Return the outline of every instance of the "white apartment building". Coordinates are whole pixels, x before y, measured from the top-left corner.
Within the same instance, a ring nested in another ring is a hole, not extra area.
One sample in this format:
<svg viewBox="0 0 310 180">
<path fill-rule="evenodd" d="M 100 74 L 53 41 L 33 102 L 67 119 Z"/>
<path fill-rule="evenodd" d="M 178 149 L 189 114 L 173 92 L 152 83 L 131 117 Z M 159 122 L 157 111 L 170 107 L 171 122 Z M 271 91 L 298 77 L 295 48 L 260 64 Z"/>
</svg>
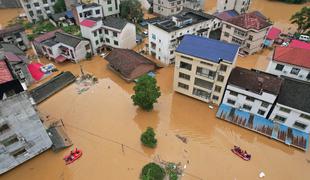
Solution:
<svg viewBox="0 0 310 180">
<path fill-rule="evenodd" d="M 148 50 L 150 55 L 159 60 L 165 64 L 169 64 L 174 63 L 175 59 L 175 52 L 176 48 L 182 39 L 184 35 L 189 34 L 197 35 L 205 37 L 209 37 L 209 34 L 212 29 L 215 22 L 215 17 L 198 11 L 187 9 L 180 13 L 171 17 L 166 17 L 157 22 L 158 23 L 148 25 L 149 37 L 149 41 Z"/>
<path fill-rule="evenodd" d="M 158 14 L 165 16 L 169 16 L 180 13 L 184 8 L 189 8 L 195 10 L 201 10 L 203 7 L 203 0 L 153 0 L 153 11 Z"/>
<path fill-rule="evenodd" d="M 104 17 L 103 12 L 102 6 L 96 3 L 90 3 L 88 4 L 76 4 L 74 8 L 72 10 L 77 26 L 78 25 L 84 20 L 88 18 L 100 18 Z"/>
<path fill-rule="evenodd" d="M 36 22 L 40 20 L 47 19 L 49 15 L 54 14 L 53 4 L 54 5 L 56 1 L 57 0 L 20 0 L 21 3 L 25 13 L 29 22 Z"/>
<path fill-rule="evenodd" d="M 298 80 L 292 78 L 284 77 L 284 81 L 280 91 L 278 99 L 276 105 L 271 114 L 269 119 L 273 120 L 277 122 L 285 125 L 292 128 L 295 128 L 307 133 L 310 133 L 310 83 L 308 82 Z"/>
<path fill-rule="evenodd" d="M 81 0 L 81 3 L 90 4 L 96 3 L 102 6 L 103 10 L 103 13 L 105 17 L 108 16 L 114 15 L 118 15 L 120 12 L 119 5 L 120 7 L 120 0 Z"/>
<path fill-rule="evenodd" d="M 289 47 L 275 47 L 274 53 L 273 54 L 272 59 L 269 63 L 267 70 L 267 72 L 274 74 L 278 76 L 282 76 L 282 75 L 301 80 L 306 81 L 310 81 L 310 50 L 306 49 Z"/>
<path fill-rule="evenodd" d="M 222 21 L 223 25 L 222 29 L 221 40 L 226 42 L 233 43 L 240 45 L 240 52 L 247 54 L 252 54 L 261 50 L 262 50 L 265 37 L 269 29 L 272 25 L 260 12 L 255 11 L 250 13 L 242 14 L 238 16 L 230 18 L 226 21 Z"/>
<path fill-rule="evenodd" d="M 192 35 L 186 35 L 181 42 L 176 51 L 176 58 L 174 76 L 174 90 L 178 92 L 203 101 L 213 103 L 218 105 L 221 103 L 225 88 L 229 75 L 235 64 L 239 48 L 239 45 L 231 44 L 220 41 Z"/>
<path fill-rule="evenodd" d="M 101 18 L 92 18 L 86 19 L 80 23 L 81 31 L 83 37 L 90 40 L 92 47 L 93 53 L 96 54 L 102 52 L 106 48 L 114 48 L 131 49 L 136 46 L 136 28 L 134 24 L 130 23 L 123 19 L 115 17 L 108 17 L 103 19 Z"/>
<path fill-rule="evenodd" d="M 237 13 L 242 14 L 247 12 L 249 8 L 251 1 L 252 0 L 217 0 L 217 12 L 229 11 L 230 10 L 235 10 Z"/>
<path fill-rule="evenodd" d="M 228 80 L 227 85 L 222 103 L 223 104 L 242 110 L 246 112 L 260 116 L 266 118 L 273 106 L 279 93 L 282 82 L 282 79 L 274 75 L 259 71 L 255 70 L 250 70 L 239 67 L 235 67 L 232 71 Z"/>
<path fill-rule="evenodd" d="M 8 43 L 16 45 L 16 46 L 22 50 L 25 50 L 29 48 L 30 46 L 30 45 L 29 41 L 25 32 L 25 28 L 21 25 L 20 24 L 16 24 L 11 26 L 5 27 L 6 28 L 0 30 L 0 43 Z"/>
</svg>

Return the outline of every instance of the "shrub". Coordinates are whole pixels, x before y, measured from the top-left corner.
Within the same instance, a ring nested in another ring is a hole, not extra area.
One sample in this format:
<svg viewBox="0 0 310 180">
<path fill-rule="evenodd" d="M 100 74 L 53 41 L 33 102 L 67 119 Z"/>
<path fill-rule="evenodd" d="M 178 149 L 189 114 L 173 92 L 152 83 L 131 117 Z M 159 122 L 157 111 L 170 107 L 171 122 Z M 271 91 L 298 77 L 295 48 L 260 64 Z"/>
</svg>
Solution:
<svg viewBox="0 0 310 180">
<path fill-rule="evenodd" d="M 92 55 L 90 52 L 87 52 L 85 56 L 86 59 L 89 60 L 91 59 Z"/>
<path fill-rule="evenodd" d="M 141 177 L 142 180 L 163 180 L 165 176 L 165 170 L 158 165 L 154 163 L 150 163 L 146 165 L 145 165 L 142 170 Z"/>
<path fill-rule="evenodd" d="M 143 133 L 142 134 L 140 138 L 141 142 L 146 146 L 152 148 L 154 148 L 157 144 L 157 139 L 155 139 L 155 135 L 156 135 L 153 129 L 154 128 L 148 127 L 146 131 Z"/>
</svg>

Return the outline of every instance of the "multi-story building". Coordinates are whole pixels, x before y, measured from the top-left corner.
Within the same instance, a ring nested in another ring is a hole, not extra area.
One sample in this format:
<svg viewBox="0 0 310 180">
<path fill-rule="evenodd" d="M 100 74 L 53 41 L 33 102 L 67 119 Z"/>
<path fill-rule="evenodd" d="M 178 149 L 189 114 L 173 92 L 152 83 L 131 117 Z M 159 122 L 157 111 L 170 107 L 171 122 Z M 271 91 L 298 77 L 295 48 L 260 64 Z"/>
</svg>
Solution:
<svg viewBox="0 0 310 180">
<path fill-rule="evenodd" d="M 148 50 L 150 55 L 164 63 L 169 64 L 174 63 L 175 59 L 175 50 L 179 43 L 182 39 L 185 34 L 190 34 L 202 36 L 209 37 L 210 32 L 212 29 L 215 22 L 215 17 L 198 11 L 187 9 L 180 13 L 171 17 L 167 17 L 163 18 L 159 21 L 153 24 L 148 24 L 149 35 L 149 39 Z"/>
<path fill-rule="evenodd" d="M 228 77 L 235 64 L 239 48 L 239 45 L 231 44 L 220 41 L 192 35 L 186 35 L 181 42 L 176 51 L 176 59 L 174 75 L 174 90 L 178 92 L 200 100 L 206 102 L 210 102 L 218 105 L 221 103 Z"/>
<path fill-rule="evenodd" d="M 101 18 L 105 15 L 103 15 L 103 11 L 102 6 L 96 3 L 90 3 L 88 4 L 78 4 L 74 5 L 73 9 L 72 10 L 73 15 L 75 19 L 77 25 L 78 25 L 84 20 L 88 18 Z"/>
<path fill-rule="evenodd" d="M 0 43 L 8 43 L 13 44 L 20 48 L 20 49 L 25 50 L 30 47 L 30 46 L 25 30 L 22 25 L 18 24 L 14 24 L 16 25 L 9 26 L 5 28 L 0 30 Z"/>
<path fill-rule="evenodd" d="M 252 12 L 243 14 L 228 19 L 227 21 L 222 21 L 223 25 L 222 29 L 221 40 L 231 43 L 234 43 L 240 45 L 240 52 L 247 54 L 252 54 L 259 51 L 263 48 L 263 44 L 267 33 L 272 24 L 260 13 L 256 11 Z"/>
<path fill-rule="evenodd" d="M 74 6 L 76 4 L 80 1 L 78 0 L 64 0 L 66 7 L 66 8 L 68 11 L 72 9 Z"/>
<path fill-rule="evenodd" d="M 36 22 L 40 20 L 47 19 L 49 15 L 54 14 L 54 11 L 53 6 L 56 2 L 56 0 L 20 0 L 21 3 L 28 20 L 28 21 L 32 22 Z"/>
<path fill-rule="evenodd" d="M 0 147 L 1 151 L 0 156 L 0 174 L 1 174 L 19 165 L 43 152 L 51 147 L 52 143 L 34 107 L 31 102 L 30 98 L 25 91 L 24 92 L 11 96 L 5 99 L 0 101 Z"/>
<path fill-rule="evenodd" d="M 245 13 L 248 11 L 251 1 L 252 0 L 217 0 L 217 12 L 221 12 L 225 11 L 234 10 L 238 13 L 240 14 Z"/>
<path fill-rule="evenodd" d="M 235 67 L 232 71 L 228 80 L 227 85 L 222 103 L 240 110 L 266 118 L 270 115 L 270 111 L 278 96 L 282 82 L 282 79 L 274 75 L 263 72 L 256 70 L 250 70 L 239 67 Z"/>
<path fill-rule="evenodd" d="M 107 17 L 103 19 L 101 18 L 92 18 L 86 19 L 80 23 L 81 31 L 83 37 L 89 39 L 92 45 L 92 49 L 94 54 L 102 52 L 106 48 L 114 48 L 131 49 L 136 46 L 136 28 L 134 24 L 130 23 L 123 19 L 116 17 Z"/>
<path fill-rule="evenodd" d="M 267 72 L 280 76 L 282 75 L 301 80 L 306 81 L 310 81 L 310 50 L 308 49 L 299 48 L 287 47 L 275 47 L 275 49 L 271 60 L 267 69 Z"/>
<path fill-rule="evenodd" d="M 105 17 L 108 16 L 115 15 L 117 16 L 120 12 L 119 5 L 120 7 L 120 0 L 81 0 L 81 3 L 90 4 L 96 3 L 102 6 L 103 10 L 103 13 Z"/>
<path fill-rule="evenodd" d="M 164 16 L 168 16 L 180 13 L 183 9 L 186 2 L 186 0 L 153 0 L 153 12 Z"/>
<path fill-rule="evenodd" d="M 296 128 L 306 133 L 310 133 L 310 105 L 309 107 L 310 101 L 310 83 L 287 77 L 284 77 L 284 81 L 280 91 L 278 99 L 277 99 L 275 107 L 272 112 L 269 119 L 274 120 L 274 121 L 289 127 L 292 128 Z"/>
</svg>

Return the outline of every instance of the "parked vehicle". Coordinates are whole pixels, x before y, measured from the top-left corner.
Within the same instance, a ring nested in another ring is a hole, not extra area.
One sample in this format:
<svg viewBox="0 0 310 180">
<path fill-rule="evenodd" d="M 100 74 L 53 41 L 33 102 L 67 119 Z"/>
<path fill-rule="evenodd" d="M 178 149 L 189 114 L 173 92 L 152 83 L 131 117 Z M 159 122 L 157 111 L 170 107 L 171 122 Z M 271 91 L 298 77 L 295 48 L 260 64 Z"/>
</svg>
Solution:
<svg viewBox="0 0 310 180">
<path fill-rule="evenodd" d="M 231 149 L 232 152 L 241 158 L 246 161 L 249 161 L 251 159 L 251 155 L 247 153 L 248 152 L 242 150 L 240 147 L 236 146 L 235 145 L 233 149 Z"/>
<path fill-rule="evenodd" d="M 77 149 L 77 147 L 75 150 L 70 152 L 70 154 L 64 157 L 64 159 L 66 163 L 66 165 L 73 163 L 75 160 L 79 159 L 82 155 L 82 151 Z"/>
<path fill-rule="evenodd" d="M 300 35 L 299 37 L 299 41 L 300 40 L 308 42 L 310 41 L 310 36 L 306 35 Z"/>
</svg>

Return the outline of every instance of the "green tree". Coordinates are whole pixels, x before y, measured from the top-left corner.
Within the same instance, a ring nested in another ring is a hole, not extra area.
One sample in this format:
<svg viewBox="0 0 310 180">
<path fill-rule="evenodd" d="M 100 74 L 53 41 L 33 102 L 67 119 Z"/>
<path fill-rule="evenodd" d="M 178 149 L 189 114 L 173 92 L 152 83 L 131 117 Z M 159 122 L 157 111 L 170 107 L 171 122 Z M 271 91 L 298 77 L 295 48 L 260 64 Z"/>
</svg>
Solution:
<svg viewBox="0 0 310 180">
<path fill-rule="evenodd" d="M 54 4 L 53 8 L 55 12 L 56 13 L 60 13 L 66 11 L 66 7 L 65 2 L 64 0 L 56 0 L 58 1 Z"/>
<path fill-rule="evenodd" d="M 141 174 L 140 179 L 145 180 L 163 180 L 166 174 L 164 169 L 162 168 L 158 165 L 154 163 L 150 163 L 146 165 L 145 165 L 142 170 Z"/>
<path fill-rule="evenodd" d="M 143 17 L 143 12 L 141 7 L 141 3 L 137 0 L 122 0 L 120 4 L 120 15 L 121 17 L 126 19 L 132 22 L 136 23 L 142 21 Z"/>
<path fill-rule="evenodd" d="M 134 87 L 135 94 L 131 96 L 132 99 L 134 103 L 134 105 L 137 105 L 143 109 L 149 111 L 153 109 L 153 104 L 156 103 L 161 94 L 160 89 L 156 84 L 156 79 L 147 75 L 143 75 L 143 76 L 139 78 L 135 86 Z"/>
<path fill-rule="evenodd" d="M 305 6 L 298 12 L 293 15 L 290 20 L 292 24 L 297 24 L 298 28 L 297 29 L 298 33 L 305 34 L 310 34 L 310 7 L 307 7 Z"/>
<path fill-rule="evenodd" d="M 28 34 L 27 37 L 29 41 L 33 41 L 35 37 L 35 35 L 33 34 Z"/>
<path fill-rule="evenodd" d="M 293 4 L 300 4 L 310 1 L 308 0 L 280 0 L 280 1 Z"/>
<path fill-rule="evenodd" d="M 157 139 L 155 137 L 156 135 L 153 129 L 154 128 L 148 127 L 146 131 L 142 133 L 141 137 L 140 138 L 141 142 L 146 146 L 152 148 L 156 147 L 157 141 Z"/>
</svg>

